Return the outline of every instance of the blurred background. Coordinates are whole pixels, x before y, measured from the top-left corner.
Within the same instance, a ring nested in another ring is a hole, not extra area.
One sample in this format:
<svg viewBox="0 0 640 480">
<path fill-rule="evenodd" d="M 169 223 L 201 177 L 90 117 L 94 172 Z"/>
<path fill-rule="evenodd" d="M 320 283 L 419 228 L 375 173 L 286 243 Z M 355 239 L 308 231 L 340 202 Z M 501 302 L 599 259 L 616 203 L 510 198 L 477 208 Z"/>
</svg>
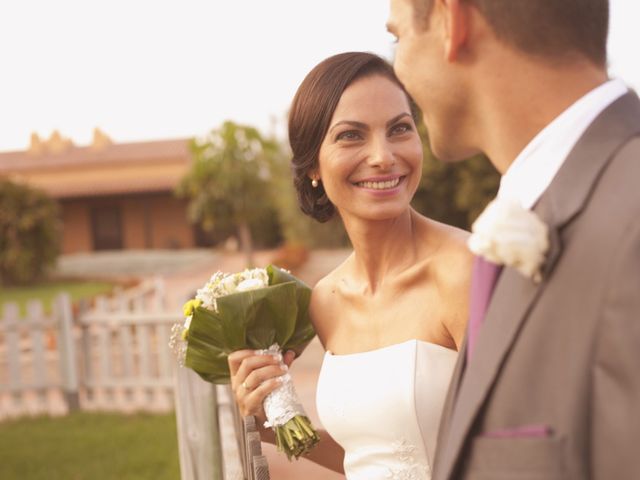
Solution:
<svg viewBox="0 0 640 480">
<path fill-rule="evenodd" d="M 322 59 L 342 51 L 365 50 L 393 59 L 393 39 L 385 30 L 389 2 L 365 0 L 302 2 L 293 0 L 177 1 L 24 0 L 0 3 L 0 438 L 0 478 L 179 478 L 179 470 L 172 360 L 165 357 L 167 330 L 180 315 L 180 304 L 216 270 L 231 271 L 272 262 L 291 270 L 312 285 L 349 255 L 348 241 L 339 220 L 320 225 L 301 215 L 291 183 L 286 128 L 287 108 L 305 74 Z M 413 203 L 418 212 L 466 229 L 496 192 L 499 177 L 486 158 L 477 157 L 456 165 L 444 165 L 431 156 L 426 135 L 423 178 Z M 610 74 L 640 88 L 640 64 L 637 60 L 639 3 L 612 0 L 609 51 Z M 317 422 L 313 398 L 323 348 L 315 342 L 294 367 L 294 377 L 312 418 Z M 267 450 L 274 478 L 336 478 L 302 460 L 290 468 L 273 450 Z"/>
</svg>

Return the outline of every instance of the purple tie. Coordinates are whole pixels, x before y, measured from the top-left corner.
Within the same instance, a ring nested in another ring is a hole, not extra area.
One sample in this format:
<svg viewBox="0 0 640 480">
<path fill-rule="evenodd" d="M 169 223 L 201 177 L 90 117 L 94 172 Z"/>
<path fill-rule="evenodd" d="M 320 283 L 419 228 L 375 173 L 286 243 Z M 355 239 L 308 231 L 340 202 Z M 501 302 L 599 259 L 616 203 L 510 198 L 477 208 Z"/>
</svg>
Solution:
<svg viewBox="0 0 640 480">
<path fill-rule="evenodd" d="M 478 334 L 482 325 L 491 297 L 494 288 L 502 268 L 502 267 L 488 261 L 481 257 L 476 256 L 474 260 L 471 285 L 470 314 L 468 327 L 467 350 L 467 362 L 470 361 Z"/>
</svg>

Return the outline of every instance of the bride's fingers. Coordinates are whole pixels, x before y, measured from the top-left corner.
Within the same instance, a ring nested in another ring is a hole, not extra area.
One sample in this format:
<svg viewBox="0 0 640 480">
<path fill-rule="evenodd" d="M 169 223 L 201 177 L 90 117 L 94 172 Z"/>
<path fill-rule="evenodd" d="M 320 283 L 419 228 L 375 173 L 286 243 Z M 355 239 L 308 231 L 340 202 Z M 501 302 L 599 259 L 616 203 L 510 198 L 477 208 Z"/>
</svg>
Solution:
<svg viewBox="0 0 640 480">
<path fill-rule="evenodd" d="M 253 355 L 243 359 L 238 369 L 237 374 L 240 377 L 245 378 L 253 371 L 260 368 L 280 364 L 279 359 L 271 355 L 257 355 Z"/>
<path fill-rule="evenodd" d="M 278 358 L 270 355 L 258 355 L 244 358 L 233 380 L 233 391 L 241 413 L 245 416 L 248 415 L 254 415 L 263 421 L 265 417 L 263 411 L 262 402 L 267 395 L 282 383 L 279 378 L 286 374 L 288 369 L 285 365 L 280 363 Z"/>
<path fill-rule="evenodd" d="M 256 416 L 260 423 L 264 422 L 266 418 L 263 406 L 263 401 L 267 395 L 282 385 L 281 377 L 277 377 L 266 380 L 255 389 L 244 397 L 240 410 L 243 416 L 251 415 Z"/>
<path fill-rule="evenodd" d="M 276 365 L 271 365 L 255 369 L 249 373 L 242 383 L 242 386 L 249 391 L 253 391 L 266 380 L 283 375 L 288 369 L 287 365 L 278 364 Z"/>
<path fill-rule="evenodd" d="M 245 349 L 241 350 L 235 351 L 228 355 L 228 363 L 230 371 L 231 376 L 236 375 L 239 368 L 241 364 L 244 359 L 256 355 L 254 350 Z"/>
<path fill-rule="evenodd" d="M 244 357 L 236 373 L 232 378 L 232 389 L 237 390 L 238 386 L 243 384 L 247 378 L 254 370 L 269 366 L 278 365 L 280 360 L 271 355 L 254 355 Z M 246 388 L 247 384 L 244 385 Z"/>
<path fill-rule="evenodd" d="M 246 359 L 256 354 L 253 350 L 240 350 L 231 353 L 228 357 L 228 361 L 230 373 L 231 387 L 234 392 L 237 392 L 239 384 L 244 380 L 244 376 L 242 377 L 238 376 L 238 371 L 242 363 Z"/>
<path fill-rule="evenodd" d="M 293 350 L 289 350 L 284 354 L 283 358 L 283 362 L 289 367 L 290 367 L 294 360 L 296 356 L 296 354 Z"/>
</svg>

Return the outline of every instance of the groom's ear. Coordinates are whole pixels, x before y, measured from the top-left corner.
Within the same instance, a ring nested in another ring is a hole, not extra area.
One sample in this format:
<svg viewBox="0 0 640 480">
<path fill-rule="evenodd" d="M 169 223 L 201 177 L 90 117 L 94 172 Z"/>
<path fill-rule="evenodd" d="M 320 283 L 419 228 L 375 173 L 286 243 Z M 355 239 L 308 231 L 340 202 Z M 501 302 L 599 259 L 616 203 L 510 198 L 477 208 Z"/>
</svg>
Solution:
<svg viewBox="0 0 640 480">
<path fill-rule="evenodd" d="M 470 20 L 469 3 L 462 0 L 441 0 L 442 5 L 443 21 L 444 45 L 445 57 L 448 62 L 454 62 L 458 57 L 467 40 L 469 32 Z"/>
</svg>

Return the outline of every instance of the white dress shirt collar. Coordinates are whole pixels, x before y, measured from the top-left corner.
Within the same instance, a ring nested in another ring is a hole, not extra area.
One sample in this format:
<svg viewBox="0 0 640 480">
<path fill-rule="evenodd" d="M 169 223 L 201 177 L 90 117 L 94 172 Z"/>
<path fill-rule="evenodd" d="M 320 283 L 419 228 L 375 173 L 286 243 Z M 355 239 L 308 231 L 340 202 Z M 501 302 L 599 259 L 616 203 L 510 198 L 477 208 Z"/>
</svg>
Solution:
<svg viewBox="0 0 640 480">
<path fill-rule="evenodd" d="M 533 139 L 518 156 L 502 177 L 497 198 L 506 198 L 518 200 L 524 208 L 531 209 L 550 184 L 570 152 L 588 127 L 603 110 L 629 90 L 621 80 L 609 80 L 591 91 L 577 101 L 557 117 L 541 131 Z"/>
</svg>

